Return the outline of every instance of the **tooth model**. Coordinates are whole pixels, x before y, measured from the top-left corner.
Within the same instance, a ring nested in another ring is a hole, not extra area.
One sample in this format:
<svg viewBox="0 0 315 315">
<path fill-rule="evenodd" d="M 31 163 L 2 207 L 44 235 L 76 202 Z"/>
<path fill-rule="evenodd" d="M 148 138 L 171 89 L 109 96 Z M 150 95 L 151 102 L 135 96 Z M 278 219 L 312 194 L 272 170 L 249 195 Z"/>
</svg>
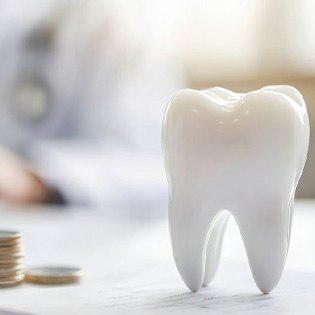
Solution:
<svg viewBox="0 0 315 315">
<path fill-rule="evenodd" d="M 264 293 L 268 293 L 277 285 L 283 271 L 289 244 L 295 191 L 305 163 L 309 144 L 309 124 L 306 106 L 302 96 L 296 89 L 290 86 L 270 86 L 243 95 L 218 87 L 200 91 L 187 89 L 177 92 L 172 98 L 166 110 L 163 127 L 163 150 L 170 195 L 169 218 L 173 253 L 179 273 L 189 289 L 195 291 L 208 284 L 213 278 L 218 267 L 223 236 L 230 214 L 234 216 L 240 230 L 246 250 L 252 274 L 258 288 Z"/>
</svg>

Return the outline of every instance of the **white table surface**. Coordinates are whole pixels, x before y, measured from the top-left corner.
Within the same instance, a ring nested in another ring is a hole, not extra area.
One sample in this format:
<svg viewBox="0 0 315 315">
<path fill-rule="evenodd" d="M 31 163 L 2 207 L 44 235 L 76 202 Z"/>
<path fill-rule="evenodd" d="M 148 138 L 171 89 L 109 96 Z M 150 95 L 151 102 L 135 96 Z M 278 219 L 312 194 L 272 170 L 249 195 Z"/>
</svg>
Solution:
<svg viewBox="0 0 315 315">
<path fill-rule="evenodd" d="M 217 276 L 211 286 L 197 293 L 190 293 L 179 278 L 171 253 L 168 230 L 167 213 L 165 209 L 153 218 L 142 215 L 133 216 L 129 213 L 84 209 L 44 207 L 31 207 L 25 208 L 0 205 L 0 229 L 11 229 L 23 231 L 27 256 L 25 262 L 25 267 L 48 265 L 77 265 L 83 267 L 84 277 L 80 284 L 65 286 L 44 286 L 23 283 L 20 287 L 0 289 L 0 314 L 114 314 L 130 312 L 135 314 L 148 313 L 196 314 L 201 313 L 208 313 L 274 314 L 309 313 L 315 313 L 315 201 L 307 200 L 296 201 L 291 244 L 285 271 L 279 286 L 269 295 L 261 295 L 255 286 L 251 277 L 244 248 L 235 221 L 230 222 L 225 238 L 221 265 Z"/>
</svg>

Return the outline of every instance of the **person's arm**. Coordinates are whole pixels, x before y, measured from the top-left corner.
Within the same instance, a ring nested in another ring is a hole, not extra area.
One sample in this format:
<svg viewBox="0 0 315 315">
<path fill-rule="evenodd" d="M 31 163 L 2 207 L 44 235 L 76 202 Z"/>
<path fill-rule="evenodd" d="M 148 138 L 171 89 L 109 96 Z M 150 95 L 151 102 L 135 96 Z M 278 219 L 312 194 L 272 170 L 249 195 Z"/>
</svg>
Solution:
<svg viewBox="0 0 315 315">
<path fill-rule="evenodd" d="M 20 203 L 24 204 L 35 203 L 49 203 L 60 202 L 61 198 L 58 193 L 47 185 L 45 183 L 39 176 L 30 164 L 14 153 L 5 148 L 0 146 L 0 200 L 7 201 L 13 203 Z"/>
</svg>

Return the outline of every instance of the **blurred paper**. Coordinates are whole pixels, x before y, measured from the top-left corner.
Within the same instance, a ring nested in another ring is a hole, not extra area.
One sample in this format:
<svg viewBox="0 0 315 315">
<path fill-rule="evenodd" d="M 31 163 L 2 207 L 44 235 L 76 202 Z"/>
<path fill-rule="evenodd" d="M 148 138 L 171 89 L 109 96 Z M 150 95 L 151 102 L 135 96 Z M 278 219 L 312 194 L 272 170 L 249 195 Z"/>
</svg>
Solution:
<svg viewBox="0 0 315 315">
<path fill-rule="evenodd" d="M 251 275 L 241 238 L 234 220 L 228 227 L 223 249 L 223 255 L 218 274 L 209 288 L 205 288 L 196 293 L 190 292 L 179 277 L 171 252 L 166 216 L 159 219 L 125 217 L 114 218 L 115 209 L 101 212 L 90 209 L 69 208 L 66 212 L 58 208 L 42 208 L 14 209 L 7 206 L 0 207 L 1 227 L 23 231 L 27 255 L 26 266 L 67 264 L 82 266 L 84 273 L 83 282 L 77 285 L 67 286 L 43 286 L 26 283 L 19 287 L 0 290 L 0 310 L 34 314 L 162 314 L 276 314 L 313 314 L 315 307 L 315 280 L 314 227 L 315 215 L 313 201 L 297 201 L 296 206 L 295 217 L 290 251 L 283 277 L 274 291 L 268 295 L 262 295 L 255 285 Z"/>
<path fill-rule="evenodd" d="M 86 285 L 82 284 L 74 287 L 60 287 L 34 292 L 27 292 L 19 296 L 9 296 L 1 300 L 1 305 L 15 310 L 39 314 L 124 314 L 185 314 L 275 314 L 299 314 L 312 313 L 315 307 L 314 294 L 315 274 L 290 271 L 286 272 L 280 284 L 272 294 L 266 295 L 260 294 L 243 265 L 231 264 L 224 266 L 225 274 L 220 274 L 212 287 L 206 288 L 197 293 L 193 293 L 186 289 L 178 278 L 176 281 L 165 281 L 165 269 L 147 271 L 139 275 L 139 279 L 135 279 L 129 283 L 121 283 L 120 285 L 108 286 L 105 279 L 98 283 Z"/>
</svg>

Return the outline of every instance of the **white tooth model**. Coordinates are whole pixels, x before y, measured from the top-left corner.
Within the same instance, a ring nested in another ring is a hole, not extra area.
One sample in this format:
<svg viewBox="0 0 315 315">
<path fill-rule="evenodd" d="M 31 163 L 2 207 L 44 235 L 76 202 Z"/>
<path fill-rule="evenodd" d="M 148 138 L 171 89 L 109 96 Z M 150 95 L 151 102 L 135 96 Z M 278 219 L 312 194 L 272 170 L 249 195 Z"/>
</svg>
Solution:
<svg viewBox="0 0 315 315">
<path fill-rule="evenodd" d="M 296 89 L 290 86 L 269 86 L 246 94 L 235 93 L 218 87 L 200 91 L 189 89 L 179 91 L 172 98 L 166 110 L 163 127 L 163 146 L 165 166 L 169 184 L 170 199 L 169 216 L 173 253 L 179 273 L 189 289 L 195 291 L 206 285 L 213 279 L 219 263 L 222 240 L 230 213 L 236 218 L 244 243 L 253 277 L 259 289 L 264 293 L 268 293 L 277 285 L 283 271 L 289 244 L 295 191 L 306 160 L 309 141 L 309 122 L 306 106 L 302 96 Z"/>
</svg>

